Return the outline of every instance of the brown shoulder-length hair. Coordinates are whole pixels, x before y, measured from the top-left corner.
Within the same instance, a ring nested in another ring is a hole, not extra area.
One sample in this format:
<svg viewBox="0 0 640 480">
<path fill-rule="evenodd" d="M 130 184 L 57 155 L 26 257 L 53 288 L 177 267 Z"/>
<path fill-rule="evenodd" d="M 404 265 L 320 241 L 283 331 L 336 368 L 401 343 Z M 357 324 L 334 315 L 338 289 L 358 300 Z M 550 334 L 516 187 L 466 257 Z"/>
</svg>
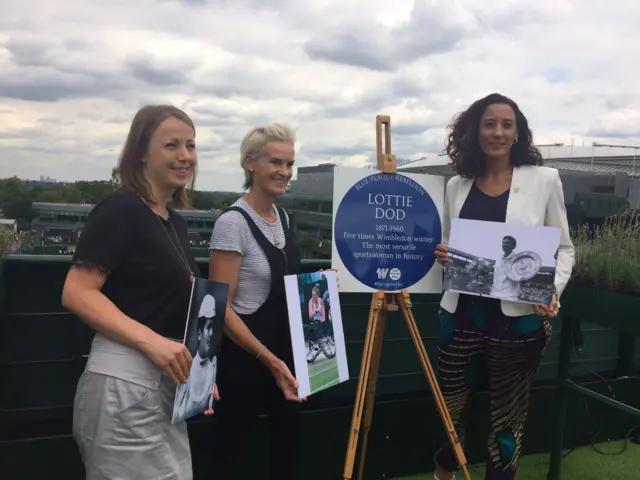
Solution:
<svg viewBox="0 0 640 480">
<path fill-rule="evenodd" d="M 151 203 L 155 203 L 151 193 L 151 187 L 143 172 L 143 157 L 147 154 L 151 138 L 158 126 L 165 120 L 172 117 L 187 123 L 195 131 L 195 127 L 189 116 L 181 110 L 171 105 L 149 105 L 140 109 L 134 117 L 123 149 L 120 155 L 118 163 L 118 172 L 123 186 L 134 191 L 147 201 Z M 195 182 L 196 171 L 195 168 L 187 187 L 181 187 L 175 191 L 172 197 L 172 203 L 177 208 L 189 208 L 191 204 L 187 194 L 187 190 L 193 190 Z"/>
</svg>

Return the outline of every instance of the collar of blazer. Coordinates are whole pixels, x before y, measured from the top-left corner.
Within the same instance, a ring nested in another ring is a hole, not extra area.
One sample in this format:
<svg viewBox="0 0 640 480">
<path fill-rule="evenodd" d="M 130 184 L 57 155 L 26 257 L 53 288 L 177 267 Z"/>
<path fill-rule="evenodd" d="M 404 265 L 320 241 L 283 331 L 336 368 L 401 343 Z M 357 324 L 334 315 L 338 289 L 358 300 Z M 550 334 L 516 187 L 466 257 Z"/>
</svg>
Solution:
<svg viewBox="0 0 640 480">
<path fill-rule="evenodd" d="M 506 223 L 529 223 L 522 221 L 522 214 L 531 210 L 545 209 L 547 197 L 547 192 L 552 183 L 544 180 L 548 175 L 548 167 L 528 166 L 514 167 L 507 209 Z M 453 183 L 448 193 L 452 218 L 457 218 L 475 180 L 457 176 L 451 179 Z"/>
</svg>

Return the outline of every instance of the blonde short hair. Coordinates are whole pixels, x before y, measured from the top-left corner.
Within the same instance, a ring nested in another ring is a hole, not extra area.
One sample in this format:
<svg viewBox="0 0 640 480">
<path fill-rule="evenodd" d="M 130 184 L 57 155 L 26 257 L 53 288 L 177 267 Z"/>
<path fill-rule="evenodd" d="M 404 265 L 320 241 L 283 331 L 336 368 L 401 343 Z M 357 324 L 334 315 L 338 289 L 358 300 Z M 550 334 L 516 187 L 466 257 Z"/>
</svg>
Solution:
<svg viewBox="0 0 640 480">
<path fill-rule="evenodd" d="M 255 127 L 249 130 L 242 141 L 241 146 L 240 164 L 244 171 L 245 177 L 243 188 L 246 189 L 252 185 L 252 176 L 246 166 L 246 162 L 247 156 L 257 160 L 263 154 L 268 142 L 279 141 L 287 141 L 295 145 L 296 138 L 295 133 L 291 127 L 285 124 L 274 123 L 265 126 Z"/>
</svg>

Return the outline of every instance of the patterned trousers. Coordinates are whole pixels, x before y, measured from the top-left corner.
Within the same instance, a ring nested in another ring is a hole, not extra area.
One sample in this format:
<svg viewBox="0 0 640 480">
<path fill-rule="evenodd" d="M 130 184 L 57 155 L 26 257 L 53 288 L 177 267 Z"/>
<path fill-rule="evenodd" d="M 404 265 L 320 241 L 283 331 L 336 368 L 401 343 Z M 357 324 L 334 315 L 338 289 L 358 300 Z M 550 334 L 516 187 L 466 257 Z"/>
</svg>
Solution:
<svg viewBox="0 0 640 480">
<path fill-rule="evenodd" d="M 536 315 L 517 317 L 506 317 L 501 311 L 499 302 L 493 299 L 480 298 L 476 300 L 462 294 L 455 315 L 441 309 L 439 345 L 437 361 L 437 375 L 443 396 L 460 439 L 464 443 L 464 419 L 471 392 L 479 381 L 480 365 L 484 362 L 488 379 L 490 395 L 490 432 L 488 440 L 488 455 L 485 479 L 490 480 L 514 480 L 521 453 L 525 422 L 527 415 L 531 382 L 538 369 L 551 334 L 551 326 L 547 320 Z M 436 464 L 449 471 L 457 471 L 458 465 L 443 428 L 441 432 L 441 446 L 437 451 L 434 458 Z"/>
</svg>

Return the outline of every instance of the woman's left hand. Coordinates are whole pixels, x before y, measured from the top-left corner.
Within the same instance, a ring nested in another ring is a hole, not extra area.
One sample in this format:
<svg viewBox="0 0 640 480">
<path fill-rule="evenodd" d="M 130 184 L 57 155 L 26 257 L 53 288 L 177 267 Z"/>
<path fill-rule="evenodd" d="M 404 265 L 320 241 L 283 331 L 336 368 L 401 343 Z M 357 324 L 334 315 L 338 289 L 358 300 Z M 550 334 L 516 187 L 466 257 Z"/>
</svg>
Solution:
<svg viewBox="0 0 640 480">
<path fill-rule="evenodd" d="M 214 399 L 216 400 L 220 400 L 217 384 L 214 384 L 214 393 L 213 391 Z M 204 411 L 204 414 L 208 416 L 213 415 L 214 411 L 213 409 L 208 409 Z"/>
<path fill-rule="evenodd" d="M 298 391 L 299 384 L 295 377 L 291 373 L 286 363 L 281 360 L 276 358 L 272 365 L 270 366 L 271 372 L 278 387 L 279 387 L 287 401 L 302 402 L 307 401 L 306 397 L 299 398 Z"/>
<path fill-rule="evenodd" d="M 534 305 L 533 307 L 536 314 L 543 317 L 547 317 L 552 318 L 557 316 L 558 310 L 557 296 L 554 294 L 552 298 L 551 304 L 549 306 L 543 305 Z"/>
</svg>

